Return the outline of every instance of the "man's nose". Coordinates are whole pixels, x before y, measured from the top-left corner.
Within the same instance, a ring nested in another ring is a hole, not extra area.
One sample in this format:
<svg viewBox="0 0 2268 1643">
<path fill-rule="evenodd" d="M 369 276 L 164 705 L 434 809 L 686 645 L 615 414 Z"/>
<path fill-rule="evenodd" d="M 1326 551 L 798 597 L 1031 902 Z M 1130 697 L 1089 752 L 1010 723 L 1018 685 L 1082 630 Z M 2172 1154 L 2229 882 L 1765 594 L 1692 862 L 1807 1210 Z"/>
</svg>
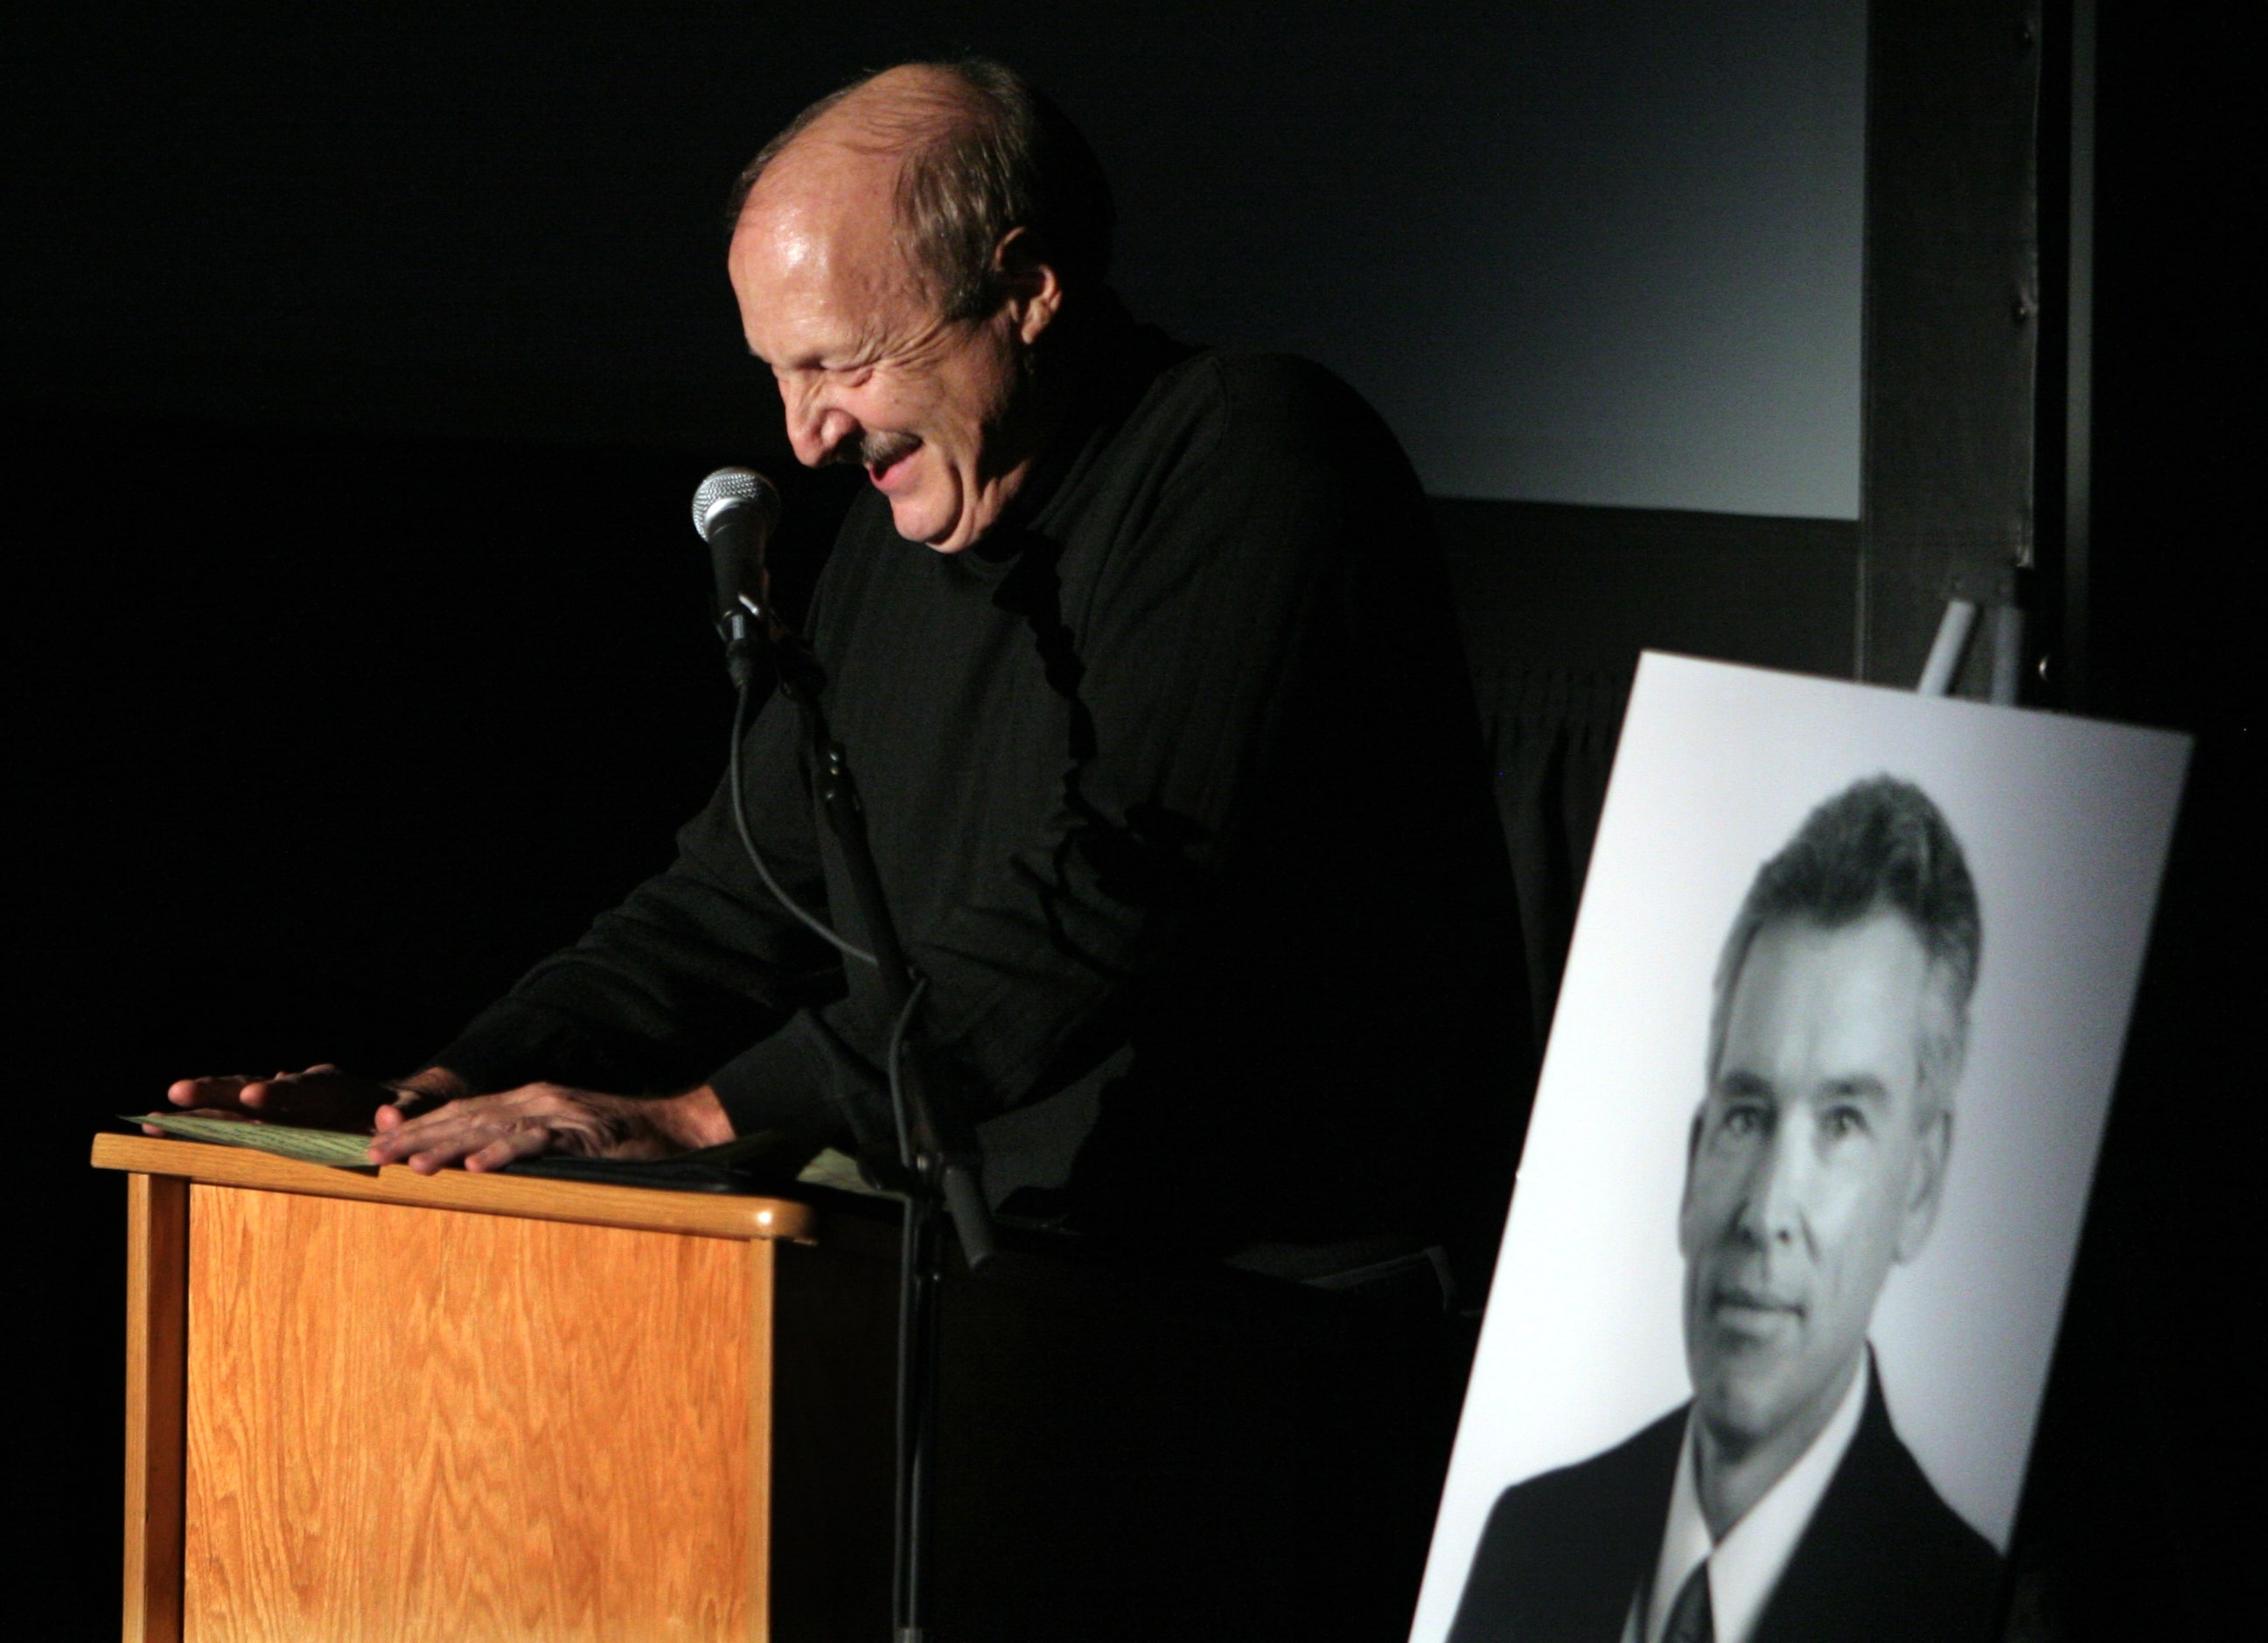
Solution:
<svg viewBox="0 0 2268 1643">
<path fill-rule="evenodd" d="M 830 404 L 822 392 L 799 388 L 783 381 L 781 387 L 788 438 L 799 463 L 814 468 L 829 460 L 846 439 L 854 436 L 858 429 L 857 420 L 837 406 Z"/>
<path fill-rule="evenodd" d="M 1777 1124 L 1758 1154 L 1742 1210 L 1742 1223 L 1745 1234 L 1760 1246 L 1795 1240 L 1803 1231 L 1803 1206 L 1810 1151 L 1792 1133 L 1793 1124 Z"/>
</svg>

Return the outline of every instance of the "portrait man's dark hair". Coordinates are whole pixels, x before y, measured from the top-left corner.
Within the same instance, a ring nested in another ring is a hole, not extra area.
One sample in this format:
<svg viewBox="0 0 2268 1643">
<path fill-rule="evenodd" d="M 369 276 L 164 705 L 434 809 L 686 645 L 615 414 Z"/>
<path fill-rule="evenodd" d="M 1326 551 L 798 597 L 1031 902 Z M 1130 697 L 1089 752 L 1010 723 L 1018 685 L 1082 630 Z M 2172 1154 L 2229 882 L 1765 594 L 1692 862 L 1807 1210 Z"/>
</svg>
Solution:
<svg viewBox="0 0 2268 1643">
<path fill-rule="evenodd" d="M 1780 919 L 1803 918 L 1833 930 L 1882 910 L 1896 912 L 1911 925 L 1932 965 L 1940 1006 L 1926 1024 L 1921 1050 L 1924 1082 L 1933 1097 L 1942 1101 L 1958 1077 L 1966 1047 L 1968 1013 L 1981 960 L 1982 926 L 1978 900 L 1962 847 L 1936 804 L 1915 785 L 1885 775 L 1861 780 L 1814 808 L 1795 836 L 1759 870 L 1728 933 L 1716 976 L 1709 1057 L 1712 1074 L 1721 1057 L 1731 1002 L 1742 964 L 1758 932 Z"/>
<path fill-rule="evenodd" d="M 1035 238 L 1068 290 L 1098 286 L 1108 276 L 1115 222 L 1114 199 L 1102 167 L 1081 133 L 1057 107 L 1018 72 L 989 58 L 971 57 L 917 66 L 933 70 L 942 107 L 906 110 L 905 130 L 878 133 L 887 142 L 909 144 L 895 200 L 902 249 L 912 269 L 931 285 L 947 320 L 979 319 L 998 306 L 994 253 L 1009 232 L 1022 228 Z M 732 193 L 728 218 L 737 220 L 742 204 L 772 160 L 814 122 L 872 78 L 865 77 L 811 105 L 775 136 L 741 173 Z"/>
</svg>

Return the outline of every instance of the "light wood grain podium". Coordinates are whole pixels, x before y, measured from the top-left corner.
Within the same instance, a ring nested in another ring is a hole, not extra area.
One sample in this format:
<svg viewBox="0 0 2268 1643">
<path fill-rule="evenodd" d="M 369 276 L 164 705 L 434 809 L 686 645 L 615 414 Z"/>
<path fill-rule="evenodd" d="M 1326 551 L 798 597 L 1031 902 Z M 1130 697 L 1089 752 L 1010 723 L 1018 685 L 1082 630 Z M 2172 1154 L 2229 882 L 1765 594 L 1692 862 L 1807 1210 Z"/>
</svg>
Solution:
<svg viewBox="0 0 2268 1643">
<path fill-rule="evenodd" d="M 648 1639 L 881 1643 L 887 1638 L 896 1246 L 895 1208 L 813 1190 L 804 1201 L 654 1191 L 505 1175 L 339 1170 L 184 1140 L 99 1136 L 92 1161 L 128 1174 L 129 1234 L 125 1630 L 128 1643 L 647 1643 Z M 1470 1333 L 1285 1284 L 1123 1250 L 1113 1256 L 1004 1234 L 1004 1252 L 980 1278 L 947 1267 L 932 1580 L 939 1643 L 1245 1643 L 1255 1636 L 1397 1643 L 1405 1634 L 1471 1346 Z"/>
<path fill-rule="evenodd" d="M 130 1643 L 559 1639 L 600 1643 L 880 1635 L 887 1569 L 889 1399 L 895 1249 L 886 1228 L 788 1200 L 640 1190 L 504 1175 L 343 1170 L 174 1139 L 105 1134 L 93 1146 L 96 1166 L 130 1172 L 124 1636 Z"/>
</svg>

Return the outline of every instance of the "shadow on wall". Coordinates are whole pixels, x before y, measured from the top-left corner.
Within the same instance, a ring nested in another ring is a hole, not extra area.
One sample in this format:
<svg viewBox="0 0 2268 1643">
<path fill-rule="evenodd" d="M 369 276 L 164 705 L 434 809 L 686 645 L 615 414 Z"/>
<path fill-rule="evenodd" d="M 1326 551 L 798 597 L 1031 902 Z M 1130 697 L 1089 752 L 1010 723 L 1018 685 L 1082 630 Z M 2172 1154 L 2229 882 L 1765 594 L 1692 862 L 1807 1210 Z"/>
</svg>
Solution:
<svg viewBox="0 0 2268 1643">
<path fill-rule="evenodd" d="M 1537 1043 L 1545 1042 L 1638 654 L 1649 648 L 1837 677 L 1852 676 L 1859 537 L 1855 520 L 1739 517 L 1528 503 L 1436 500 L 1433 510 L 1442 533 L 1518 897 Z"/>
</svg>

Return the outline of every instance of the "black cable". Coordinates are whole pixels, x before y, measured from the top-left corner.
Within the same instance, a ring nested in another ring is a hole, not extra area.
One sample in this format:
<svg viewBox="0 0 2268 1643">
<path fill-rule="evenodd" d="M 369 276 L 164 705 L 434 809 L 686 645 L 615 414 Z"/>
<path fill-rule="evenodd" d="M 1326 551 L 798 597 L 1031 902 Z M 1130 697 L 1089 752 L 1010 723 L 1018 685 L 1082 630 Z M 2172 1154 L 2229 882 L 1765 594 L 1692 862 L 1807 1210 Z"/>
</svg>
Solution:
<svg viewBox="0 0 2268 1643">
<path fill-rule="evenodd" d="M 852 945 L 795 902 L 773 876 L 754 841 L 746 816 L 740 755 L 749 697 L 745 686 L 738 691 L 727 774 L 735 826 L 746 852 L 768 888 L 786 910 L 849 957 L 879 967 L 879 961 L 873 954 Z M 894 1021 L 887 1050 L 886 1072 L 901 1164 L 910 1175 L 917 1168 L 902 1073 L 902 1059 L 906 1034 L 928 984 L 925 977 L 917 976 L 907 998 Z"/>
<path fill-rule="evenodd" d="M 747 819 L 743 790 L 741 746 L 746 731 L 750 693 L 746 683 L 738 688 L 728 762 L 728 777 L 733 820 L 744 849 L 765 885 L 785 910 L 849 958 L 879 968 L 879 961 L 874 954 L 849 942 L 798 903 L 776 880 L 755 843 Z"/>
<path fill-rule="evenodd" d="M 901 1075 L 901 1062 L 905 1036 L 917 1007 L 928 984 L 926 977 L 917 976 L 906 1002 L 896 1018 L 887 1045 L 886 1070 L 901 1164 L 910 1175 L 917 1167 L 909 1117 Z"/>
</svg>

